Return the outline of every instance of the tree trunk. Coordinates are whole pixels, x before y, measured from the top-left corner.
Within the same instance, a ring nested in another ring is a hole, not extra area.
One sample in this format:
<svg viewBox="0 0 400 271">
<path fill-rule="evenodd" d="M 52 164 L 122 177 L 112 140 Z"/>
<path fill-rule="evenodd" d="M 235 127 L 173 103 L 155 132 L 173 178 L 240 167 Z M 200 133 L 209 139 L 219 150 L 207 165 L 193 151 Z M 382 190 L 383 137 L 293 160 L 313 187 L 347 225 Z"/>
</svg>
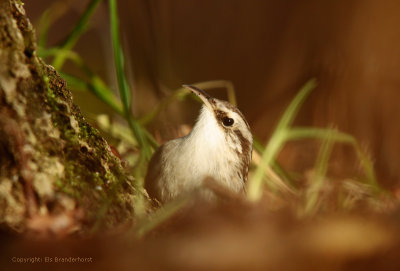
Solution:
<svg viewBox="0 0 400 271">
<path fill-rule="evenodd" d="M 74 230 L 88 230 L 94 225 L 113 226 L 129 219 L 133 214 L 133 202 L 137 194 L 131 183 L 133 179 L 126 171 L 121 162 L 111 151 L 109 146 L 96 129 L 86 122 L 79 109 L 73 102 L 72 96 L 64 81 L 51 66 L 47 65 L 37 56 L 35 34 L 20 1 L 8 0 L 0 3 L 0 226 L 18 231 L 33 230 L 50 231 L 58 233 L 68 233 Z"/>
</svg>

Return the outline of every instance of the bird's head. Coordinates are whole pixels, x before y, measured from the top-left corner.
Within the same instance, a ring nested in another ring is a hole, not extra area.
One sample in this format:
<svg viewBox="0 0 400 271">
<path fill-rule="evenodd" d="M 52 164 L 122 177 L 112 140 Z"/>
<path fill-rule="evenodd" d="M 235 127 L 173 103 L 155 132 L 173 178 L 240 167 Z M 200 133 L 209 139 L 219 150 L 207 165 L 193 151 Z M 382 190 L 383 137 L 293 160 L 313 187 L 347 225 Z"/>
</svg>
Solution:
<svg viewBox="0 0 400 271">
<path fill-rule="evenodd" d="M 205 114 L 204 121 L 211 122 L 210 118 L 213 118 L 214 122 L 218 127 L 223 133 L 227 143 L 240 155 L 246 157 L 246 160 L 250 160 L 253 140 L 249 125 L 244 116 L 239 110 L 239 109 L 228 102 L 214 98 L 204 91 L 196 87 L 189 85 L 182 85 L 198 96 L 204 103 L 200 118 Z"/>
</svg>

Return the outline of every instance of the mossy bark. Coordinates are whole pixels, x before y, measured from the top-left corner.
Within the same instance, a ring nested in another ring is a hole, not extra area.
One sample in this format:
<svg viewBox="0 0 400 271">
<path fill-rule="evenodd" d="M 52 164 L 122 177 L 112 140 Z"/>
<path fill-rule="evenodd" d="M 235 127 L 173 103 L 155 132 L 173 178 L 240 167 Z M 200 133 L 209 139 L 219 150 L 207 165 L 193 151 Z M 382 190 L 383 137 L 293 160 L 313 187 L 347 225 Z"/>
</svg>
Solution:
<svg viewBox="0 0 400 271">
<path fill-rule="evenodd" d="M 109 146 L 96 129 L 88 124 L 75 104 L 65 82 L 51 66 L 47 65 L 37 56 L 34 32 L 20 1 L 1 1 L 0 8 L 0 224 L 9 229 L 20 231 L 45 227 L 53 231 L 70 231 L 74 229 L 87 229 L 101 221 L 103 225 L 112 226 L 128 220 L 133 216 L 133 203 L 137 194 L 131 184 L 133 180 L 119 159 L 111 151 Z M 61 226 L 54 227 L 57 221 L 62 221 Z"/>
</svg>

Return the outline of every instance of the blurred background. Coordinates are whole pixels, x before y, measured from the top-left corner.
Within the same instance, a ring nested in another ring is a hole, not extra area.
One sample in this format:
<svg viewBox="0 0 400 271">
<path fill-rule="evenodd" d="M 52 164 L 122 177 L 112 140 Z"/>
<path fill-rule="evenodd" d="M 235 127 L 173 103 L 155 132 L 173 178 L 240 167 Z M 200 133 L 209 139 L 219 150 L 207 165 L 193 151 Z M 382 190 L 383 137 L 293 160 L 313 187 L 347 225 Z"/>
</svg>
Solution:
<svg viewBox="0 0 400 271">
<path fill-rule="evenodd" d="M 375 165 L 379 182 L 389 188 L 395 189 L 399 186 L 400 136 L 400 68 L 400 16 L 400 2 L 395 0 L 377 1 L 372 0 L 334 1 L 303 0 L 299 1 L 271 0 L 259 1 L 219 0 L 194 0 L 190 1 L 178 0 L 118 0 L 121 34 L 132 93 L 133 110 L 136 116 L 143 116 L 184 83 L 191 83 L 220 79 L 228 80 L 233 83 L 236 91 L 238 106 L 248 119 L 254 135 L 265 143 L 286 107 L 304 83 L 313 76 L 317 79 L 318 85 L 301 109 L 294 124 L 303 126 L 332 127 L 355 136 L 369 154 Z M 107 1 L 102 1 L 91 19 L 90 28 L 79 40 L 74 49 L 78 52 L 88 66 L 111 86 L 117 87 L 112 56 Z M 52 20 L 48 35 L 48 46 L 54 45 L 61 42 L 76 23 L 89 1 L 69 0 L 37 0 L 25 2 L 25 8 L 39 35 L 42 26 L 39 19 L 49 7 Z M 175 102 L 167 107 L 151 126 L 152 131 L 157 130 L 165 141 L 174 136 L 169 127 L 184 124 L 193 124 L 200 105 L 190 100 L 183 102 Z M 313 167 L 319 144 L 311 140 L 287 144 L 279 158 L 283 166 L 292 170 L 304 171 Z M 358 163 L 352 148 L 338 145 L 335 149 L 330 171 L 332 175 L 351 177 L 360 173 Z M 112 112 L 88 92 L 74 92 L 75 101 L 87 115 Z M 226 99 L 225 91 L 221 88 L 209 91 L 213 96 Z M 76 68 L 67 61 L 63 69 L 72 74 L 77 73 Z"/>
<path fill-rule="evenodd" d="M 302 86 L 313 77 L 319 83 L 301 107 L 293 125 L 304 127 L 333 128 L 355 137 L 359 145 L 336 143 L 330 157 L 331 138 L 320 140 L 297 140 L 286 143 L 278 158 L 281 167 L 272 159 L 268 164 L 273 170 L 262 172 L 262 198 L 255 202 L 224 196 L 219 204 L 183 204 L 178 201 L 154 210 L 148 206 L 137 204 L 134 208 L 148 208 L 132 217 L 132 224 L 122 225 L 107 232 L 83 233 L 83 238 L 58 239 L 60 234 L 50 233 L 44 243 L 19 241 L 7 242 L 10 237 L 1 233 L 0 266 L 16 269 L 11 257 L 90 256 L 95 260 L 92 265 L 73 265 L 78 270 L 110 270 L 131 270 L 132 266 L 145 270 L 209 270 L 264 270 L 269 268 L 273 270 L 399 270 L 400 244 L 400 215 L 398 204 L 400 197 L 399 163 L 400 159 L 400 62 L 400 2 L 395 0 L 378 1 L 368 0 L 344 1 L 288 0 L 190 0 L 117 0 L 118 12 L 127 79 L 131 89 L 132 110 L 136 120 L 151 132 L 159 143 L 186 133 L 194 123 L 201 105 L 192 99 L 175 98 L 180 85 L 215 80 L 231 81 L 235 89 L 238 106 L 249 122 L 256 140 L 249 181 L 256 179 L 254 172 L 261 168 L 260 156 L 283 114 Z M 94 94 L 93 85 L 107 93 L 111 89 L 117 98 L 119 94 L 110 29 L 109 1 L 93 0 L 26 0 L 24 7 L 37 32 L 39 48 L 38 53 L 66 79 L 74 97 L 88 121 L 100 129 L 110 145 L 115 146 L 132 168 L 153 142 L 141 145 L 132 135 L 122 116 L 121 100 Z M 226 88 L 220 85 L 206 91 L 217 98 L 228 99 Z M 73 32 L 84 29 L 78 23 L 92 6 L 93 13 L 88 19 L 89 25 L 82 35 Z M 373 162 L 379 182 L 386 190 L 376 185 L 368 169 L 369 159 Z M 157 108 L 161 108 L 155 119 L 148 122 L 142 121 Z M 19 265 L 29 271 L 50 264 Z M 142 177 L 138 166 L 131 171 L 138 183 Z M 55 61 L 63 53 L 59 48 L 67 50 L 66 63 Z M 60 270 L 70 270 L 70 265 L 52 264 Z M 368 154 L 368 159 L 359 155 L 363 151 Z"/>
</svg>

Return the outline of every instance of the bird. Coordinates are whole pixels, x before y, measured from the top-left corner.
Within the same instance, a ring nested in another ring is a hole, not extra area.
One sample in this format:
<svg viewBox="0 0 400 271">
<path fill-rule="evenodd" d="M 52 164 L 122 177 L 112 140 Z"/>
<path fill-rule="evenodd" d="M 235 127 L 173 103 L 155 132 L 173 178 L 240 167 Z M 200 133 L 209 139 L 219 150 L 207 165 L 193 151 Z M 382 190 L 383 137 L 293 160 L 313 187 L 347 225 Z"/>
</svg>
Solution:
<svg viewBox="0 0 400 271">
<path fill-rule="evenodd" d="M 185 136 L 168 141 L 157 149 L 150 160 L 145 178 L 145 188 L 149 196 L 162 204 L 194 191 L 201 191 L 201 197 L 210 200 L 217 198 L 213 192 L 202 187 L 205 178 L 212 178 L 221 187 L 236 194 L 244 192 L 248 174 L 249 166 L 252 156 L 252 149 L 253 139 L 250 127 L 244 116 L 237 107 L 226 101 L 213 98 L 203 90 L 191 85 L 182 85 L 194 94 L 198 96 L 203 103 L 197 120 L 190 133 Z"/>
</svg>

